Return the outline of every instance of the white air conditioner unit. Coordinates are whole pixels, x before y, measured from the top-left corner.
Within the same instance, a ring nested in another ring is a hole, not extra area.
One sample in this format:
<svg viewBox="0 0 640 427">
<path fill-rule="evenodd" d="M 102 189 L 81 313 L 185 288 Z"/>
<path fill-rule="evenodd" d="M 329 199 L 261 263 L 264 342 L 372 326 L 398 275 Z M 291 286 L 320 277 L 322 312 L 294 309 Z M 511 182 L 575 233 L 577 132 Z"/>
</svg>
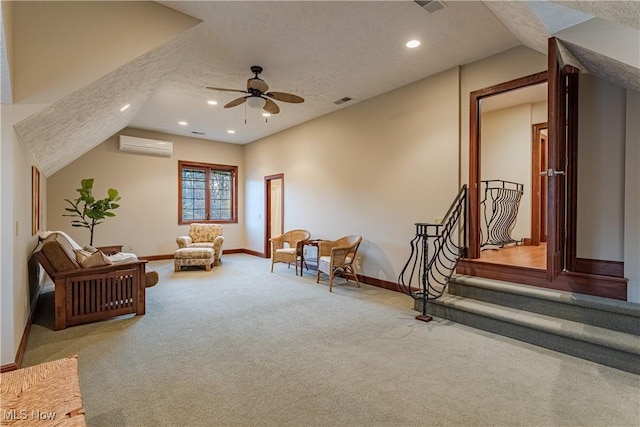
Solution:
<svg viewBox="0 0 640 427">
<path fill-rule="evenodd" d="M 119 146 L 120 151 L 134 152 L 151 155 L 162 156 L 170 156 L 173 152 L 173 143 L 171 142 L 134 137 L 130 136 L 120 135 Z"/>
</svg>

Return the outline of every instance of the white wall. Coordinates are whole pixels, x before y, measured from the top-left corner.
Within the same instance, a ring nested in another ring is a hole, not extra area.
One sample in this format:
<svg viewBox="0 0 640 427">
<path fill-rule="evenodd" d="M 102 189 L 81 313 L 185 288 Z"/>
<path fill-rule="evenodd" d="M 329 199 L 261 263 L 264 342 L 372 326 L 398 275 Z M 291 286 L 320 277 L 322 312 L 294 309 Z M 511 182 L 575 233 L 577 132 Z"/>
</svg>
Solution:
<svg viewBox="0 0 640 427">
<path fill-rule="evenodd" d="M 626 100 L 625 90 L 583 72 L 579 79 L 580 96 L 578 142 L 578 166 L 577 257 L 582 258 L 616 261 L 624 261 L 624 214 L 625 192 L 625 134 Z"/>
<path fill-rule="evenodd" d="M 171 255 L 177 247 L 175 237 L 188 234 L 189 225 L 178 225 L 178 160 L 238 166 L 238 224 L 224 224 L 224 249 L 240 249 L 244 247 L 244 191 L 242 185 L 244 179 L 243 146 L 142 130 L 127 128 L 120 132 L 127 135 L 173 142 L 174 153 L 170 158 L 137 154 L 118 151 L 118 135 L 114 136 L 51 176 L 48 181 L 48 222 L 50 230 L 65 230 L 81 245 L 89 242 L 89 229 L 71 227 L 71 218 L 62 216 L 68 206 L 64 199 L 76 199 L 78 194 L 75 190 L 83 178 L 94 178 L 94 195 L 99 198 L 106 197 L 107 188 L 115 188 L 121 195 L 120 207 L 113 212 L 117 215 L 96 227 L 94 233 L 94 245 L 101 246 L 121 243 L 126 251 L 131 251 L 141 256 L 158 255 Z"/>
<path fill-rule="evenodd" d="M 246 146 L 245 152 L 247 204 L 246 209 L 247 247 L 261 253 L 264 249 L 264 176 L 284 172 L 285 229 L 302 228 L 309 230 L 314 238 L 334 239 L 349 234 L 363 235 L 361 273 L 367 276 L 395 282 L 402 267 L 409 256 L 409 242 L 415 235 L 414 222 L 432 222 L 434 217 L 444 215 L 458 191 L 458 69 L 453 69 L 320 118 Z"/>
</svg>

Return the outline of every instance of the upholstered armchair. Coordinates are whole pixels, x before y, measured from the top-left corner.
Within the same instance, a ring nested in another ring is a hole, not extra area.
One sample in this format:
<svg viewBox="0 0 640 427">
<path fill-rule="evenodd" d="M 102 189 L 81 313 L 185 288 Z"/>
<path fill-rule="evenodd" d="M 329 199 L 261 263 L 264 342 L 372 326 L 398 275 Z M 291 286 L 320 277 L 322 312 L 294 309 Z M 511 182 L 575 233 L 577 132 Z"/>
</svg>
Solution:
<svg viewBox="0 0 640 427">
<path fill-rule="evenodd" d="M 354 269 L 354 265 L 358 249 L 362 239 L 361 236 L 352 235 L 346 236 L 334 241 L 318 241 L 318 259 L 317 282 L 318 284 L 321 272 L 329 275 L 329 291 L 332 292 L 332 285 L 333 279 L 336 274 L 340 274 L 348 281 L 350 276 L 355 280 L 357 287 L 360 287 L 357 275 Z"/>
<path fill-rule="evenodd" d="M 271 256 L 272 260 L 271 268 L 271 272 L 273 272 L 273 267 L 276 262 L 284 262 L 289 264 L 293 262 L 295 264 L 296 272 L 296 276 L 298 273 L 298 260 L 302 258 L 302 250 L 303 242 L 310 238 L 310 234 L 308 231 L 300 229 L 288 231 L 287 232 L 279 236 L 270 239 L 272 246 Z M 299 267 L 302 269 L 302 265 Z"/>
<path fill-rule="evenodd" d="M 219 224 L 195 223 L 190 224 L 189 236 L 181 236 L 176 239 L 179 248 L 212 248 L 214 251 L 214 265 L 219 265 L 223 251 L 222 246 L 224 241 L 223 232 L 223 226 Z"/>
</svg>

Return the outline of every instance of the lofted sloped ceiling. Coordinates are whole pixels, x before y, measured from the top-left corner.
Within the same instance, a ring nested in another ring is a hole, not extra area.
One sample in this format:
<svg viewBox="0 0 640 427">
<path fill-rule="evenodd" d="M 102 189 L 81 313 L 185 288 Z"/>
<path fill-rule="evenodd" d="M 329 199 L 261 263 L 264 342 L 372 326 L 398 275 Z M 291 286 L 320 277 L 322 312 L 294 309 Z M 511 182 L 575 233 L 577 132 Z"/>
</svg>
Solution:
<svg viewBox="0 0 640 427">
<path fill-rule="evenodd" d="M 616 24 L 639 33 L 640 2 L 454 1 L 439 2 L 442 7 L 431 14 L 412 1 L 323 2 L 165 1 L 159 3 L 181 16 L 193 17 L 202 22 L 178 37 L 148 52 L 55 102 L 49 107 L 16 125 L 17 132 L 32 152 L 43 172 L 49 176 L 126 126 L 233 143 L 247 143 L 459 65 L 464 65 L 522 44 L 546 55 L 547 38 L 598 21 Z M 258 111 L 243 106 L 227 109 L 221 107 L 241 94 L 207 90 L 206 86 L 244 89 L 252 64 L 265 67 L 261 76 L 274 91 L 295 93 L 305 98 L 304 104 L 278 103 L 282 112 L 265 120 Z M 574 32 L 566 47 L 595 74 L 613 78 L 616 83 L 636 90 L 629 82 L 638 76 L 638 64 L 633 64 L 633 59 L 610 57 L 608 53 L 583 43 Z M 412 50 L 403 44 L 413 38 L 422 39 L 422 46 Z M 333 102 L 348 96 L 352 101 L 337 105 Z M 130 103 L 130 108 L 121 113 L 119 108 Z M 216 100 L 218 105 L 208 105 L 207 100 Z"/>
</svg>

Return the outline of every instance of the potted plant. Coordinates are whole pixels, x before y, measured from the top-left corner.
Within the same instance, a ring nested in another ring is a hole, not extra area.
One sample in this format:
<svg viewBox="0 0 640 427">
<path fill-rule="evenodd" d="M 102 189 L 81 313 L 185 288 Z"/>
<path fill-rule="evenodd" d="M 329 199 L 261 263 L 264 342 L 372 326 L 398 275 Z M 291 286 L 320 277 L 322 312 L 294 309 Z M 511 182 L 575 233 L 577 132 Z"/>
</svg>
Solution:
<svg viewBox="0 0 640 427">
<path fill-rule="evenodd" d="M 75 200 L 65 199 L 71 207 L 64 208 L 69 213 L 62 216 L 76 217 L 71 224 L 74 227 L 84 227 L 89 229 L 90 233 L 90 240 L 89 244 L 93 246 L 93 238 L 95 226 L 102 223 L 107 217 L 113 217 L 116 215 L 111 211 L 119 207 L 116 202 L 122 198 L 118 195 L 118 191 L 112 188 L 108 189 L 106 198 L 100 199 L 96 199 L 92 194 L 94 178 L 81 179 L 81 188 L 76 189 L 80 196 Z"/>
</svg>

